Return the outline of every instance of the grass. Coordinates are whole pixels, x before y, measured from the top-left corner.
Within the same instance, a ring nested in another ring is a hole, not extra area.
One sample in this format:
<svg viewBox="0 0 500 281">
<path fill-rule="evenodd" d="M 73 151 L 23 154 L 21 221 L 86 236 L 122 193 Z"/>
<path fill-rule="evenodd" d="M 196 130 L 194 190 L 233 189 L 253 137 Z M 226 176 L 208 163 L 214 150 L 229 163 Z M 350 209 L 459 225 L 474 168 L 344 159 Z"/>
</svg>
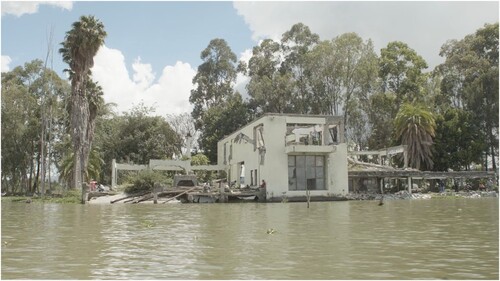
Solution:
<svg viewBox="0 0 500 281">
<path fill-rule="evenodd" d="M 77 203 L 77 204 L 81 203 L 81 190 L 68 190 L 63 193 L 61 197 L 51 197 L 47 196 L 43 197 L 15 196 L 2 196 L 2 201 L 7 202 L 21 202 L 23 203 L 29 200 L 33 203 L 70 203 Z"/>
</svg>

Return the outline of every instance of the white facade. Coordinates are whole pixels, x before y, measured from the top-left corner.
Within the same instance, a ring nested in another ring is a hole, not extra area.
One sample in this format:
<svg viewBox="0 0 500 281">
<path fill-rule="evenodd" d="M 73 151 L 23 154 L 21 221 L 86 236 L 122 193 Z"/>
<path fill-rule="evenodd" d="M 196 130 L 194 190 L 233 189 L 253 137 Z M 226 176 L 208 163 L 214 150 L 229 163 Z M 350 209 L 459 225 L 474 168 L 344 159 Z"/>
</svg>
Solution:
<svg viewBox="0 0 500 281">
<path fill-rule="evenodd" d="M 342 195 L 348 193 L 347 150 L 343 135 L 344 127 L 342 118 L 334 116 L 266 114 L 218 142 L 218 165 L 226 167 L 229 181 L 251 186 L 259 186 L 262 180 L 266 181 L 266 200 L 274 200 L 284 197 L 301 197 L 306 195 L 306 190 L 310 190 L 310 197 Z"/>
</svg>

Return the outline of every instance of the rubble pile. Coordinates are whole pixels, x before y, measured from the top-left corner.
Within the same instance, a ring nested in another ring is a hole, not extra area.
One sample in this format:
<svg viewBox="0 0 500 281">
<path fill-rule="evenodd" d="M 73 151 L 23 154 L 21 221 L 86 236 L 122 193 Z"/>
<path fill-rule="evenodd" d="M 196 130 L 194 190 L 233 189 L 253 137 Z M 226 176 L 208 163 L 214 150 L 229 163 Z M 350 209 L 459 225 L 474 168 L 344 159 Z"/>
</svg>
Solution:
<svg viewBox="0 0 500 281">
<path fill-rule="evenodd" d="M 494 191 L 470 191 L 454 192 L 432 193 L 411 193 L 411 194 L 407 191 L 401 191 L 394 193 L 383 194 L 367 193 L 350 193 L 345 196 L 345 199 L 350 200 L 381 200 L 383 195 L 383 200 L 396 200 L 419 199 L 423 199 L 442 198 L 449 197 L 472 198 L 494 197 L 498 197 L 498 194 Z"/>
</svg>

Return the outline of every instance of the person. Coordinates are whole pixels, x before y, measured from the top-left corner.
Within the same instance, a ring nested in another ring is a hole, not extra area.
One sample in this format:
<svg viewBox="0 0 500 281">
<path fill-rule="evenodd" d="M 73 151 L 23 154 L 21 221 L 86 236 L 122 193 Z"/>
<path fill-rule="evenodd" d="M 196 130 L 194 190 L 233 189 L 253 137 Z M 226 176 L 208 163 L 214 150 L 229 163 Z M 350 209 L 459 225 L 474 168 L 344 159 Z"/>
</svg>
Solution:
<svg viewBox="0 0 500 281">
<path fill-rule="evenodd" d="M 262 180 L 262 182 L 260 186 L 260 188 L 266 188 L 266 184 L 265 180 Z"/>
</svg>

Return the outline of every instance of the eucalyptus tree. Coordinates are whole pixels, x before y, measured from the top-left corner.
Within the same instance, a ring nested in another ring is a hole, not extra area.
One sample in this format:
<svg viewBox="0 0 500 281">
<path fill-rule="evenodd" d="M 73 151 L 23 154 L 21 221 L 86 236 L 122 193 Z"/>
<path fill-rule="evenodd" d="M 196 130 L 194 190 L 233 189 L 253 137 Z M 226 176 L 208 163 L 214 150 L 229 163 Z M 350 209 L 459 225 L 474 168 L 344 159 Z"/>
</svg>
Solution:
<svg viewBox="0 0 500 281">
<path fill-rule="evenodd" d="M 409 103 L 405 103 L 401 107 L 394 121 L 395 137 L 399 140 L 402 145 L 408 145 L 408 159 L 409 165 L 417 169 L 425 168 L 430 169 L 433 167 L 432 152 L 433 137 L 435 137 L 436 124 L 434 115 L 422 106 L 415 106 Z"/>
<path fill-rule="evenodd" d="M 293 78 L 291 73 L 283 73 L 278 70 L 282 64 L 281 53 L 282 55 L 280 44 L 271 39 L 267 39 L 262 41 L 260 45 L 253 48 L 253 53 L 248 65 L 248 73 L 250 80 L 246 87 L 251 98 L 256 105 L 259 113 L 271 112 L 280 113 L 290 112 L 294 109 L 291 102 L 293 87 Z"/>
<path fill-rule="evenodd" d="M 383 92 L 392 92 L 396 94 L 396 105 L 399 106 L 404 102 L 421 102 L 425 93 L 424 91 L 427 75 L 422 71 L 428 67 L 424 59 L 419 55 L 405 43 L 398 41 L 388 43 L 387 47 L 381 49 L 379 77 L 382 79 Z"/>
<path fill-rule="evenodd" d="M 63 61 L 69 64 L 69 70 L 72 90 L 71 101 L 71 131 L 75 166 L 73 180 L 73 187 L 82 186 L 82 202 L 83 200 L 83 173 L 86 169 L 90 150 L 92 143 L 93 126 L 89 126 L 90 113 L 88 92 L 86 89 L 90 74 L 90 69 L 94 64 L 94 57 L 104 41 L 107 34 L 101 21 L 93 16 L 82 16 L 79 21 L 72 23 L 72 29 L 66 32 L 65 40 L 61 43 L 62 47 L 59 51 L 63 57 Z"/>
<path fill-rule="evenodd" d="M 377 77 L 378 65 L 378 59 L 370 39 L 365 42 L 355 33 L 345 33 L 329 41 L 320 42 L 308 55 L 308 68 L 311 75 L 310 81 L 313 92 L 313 98 L 320 109 L 320 113 L 339 115 L 343 115 L 347 138 L 359 144 L 366 142 L 367 121 L 366 112 L 368 108 L 368 99 L 374 88 Z"/>
<path fill-rule="evenodd" d="M 370 96 L 369 101 L 370 107 L 368 111 L 368 117 L 371 127 L 371 132 L 368 142 L 368 147 L 374 150 L 398 144 L 393 141 L 393 124 L 395 116 L 397 115 L 398 109 L 395 105 L 396 101 L 396 94 L 389 92 L 377 92 Z"/>
<path fill-rule="evenodd" d="M 405 43 L 399 41 L 389 42 L 386 47 L 381 49 L 381 55 L 379 59 L 378 81 L 379 85 L 375 93 L 369 98 L 368 119 L 372 127 L 372 131 L 368 141 L 370 149 L 378 149 L 397 144 L 396 137 L 392 134 L 394 130 L 394 120 L 403 102 L 415 104 L 422 103 L 427 100 L 426 93 L 428 82 L 428 75 L 422 71 L 428 67 L 426 61 Z"/>
<path fill-rule="evenodd" d="M 191 91 L 190 102 L 195 106 L 191 114 L 196 121 L 196 128 L 200 128 L 203 123 L 203 116 L 206 111 L 212 107 L 226 101 L 233 92 L 233 85 L 236 81 L 237 71 L 236 66 L 237 58 L 224 39 L 217 38 L 210 41 L 209 45 L 201 52 L 201 58 L 204 62 L 198 68 L 197 73 L 192 81 L 195 88 Z"/>
<path fill-rule="evenodd" d="M 212 163 L 216 162 L 217 156 L 217 142 L 225 135 L 230 133 L 248 122 L 249 106 L 243 102 L 239 93 L 234 92 L 233 88 L 238 70 L 236 63 L 237 59 L 235 55 L 227 44 L 225 40 L 221 39 L 212 39 L 206 49 L 201 52 L 201 58 L 204 62 L 198 67 L 198 71 L 193 79 L 193 83 L 195 87 L 191 92 L 190 101 L 194 106 L 192 116 L 195 120 L 195 128 L 200 131 L 199 147 Z"/>
<path fill-rule="evenodd" d="M 63 99 L 69 94 L 69 85 L 54 72 L 44 67 L 42 60 L 34 60 L 2 74 L 2 179 L 6 186 L 11 186 L 11 190 L 15 190 L 20 186 L 23 191 L 31 193 L 38 189 L 39 180 L 43 180 L 45 172 L 41 169 L 47 155 L 50 163 L 57 159 L 56 141 L 61 138 L 65 130 L 63 121 L 65 117 Z M 43 126 L 47 126 L 47 133 L 43 134 Z M 43 110 L 47 114 L 42 114 Z"/>
<path fill-rule="evenodd" d="M 28 89 L 24 83 L 22 76 L 23 67 L 17 67 L 10 72 L 6 73 L 2 73 L 1 94 L 1 146 L 2 154 L 1 161 L 2 191 L 18 192 L 18 186 L 24 191 L 31 192 L 31 183 L 29 185 L 27 175 L 31 178 L 32 174 L 34 145 L 38 139 L 31 133 L 36 132 L 33 125 L 38 123 L 36 117 L 37 105 L 36 98 L 29 93 Z"/>
<path fill-rule="evenodd" d="M 499 62 L 499 30 L 498 23 L 493 24 L 487 24 L 482 28 L 460 40 L 451 40 L 442 46 L 440 54 L 447 60 L 437 67 L 443 77 L 441 87 L 442 99 L 448 102 L 449 106 L 467 110 L 473 114 L 474 120 L 480 126 L 481 138 L 485 140 L 487 144 L 483 153 L 485 154 L 484 161 L 487 168 L 487 158 L 492 159 L 492 167 L 495 171 L 497 167 L 496 160 L 498 156 L 499 98 L 499 74 L 498 70 Z"/>
<path fill-rule="evenodd" d="M 285 73 L 289 73 L 292 75 L 294 82 L 294 88 L 292 94 L 292 100 L 294 107 L 294 112 L 303 114 L 314 113 L 311 104 L 312 93 L 309 88 L 308 83 L 311 75 L 306 66 L 307 62 L 307 55 L 319 42 L 319 35 L 311 32 L 308 26 L 307 26 L 302 23 L 297 23 L 291 27 L 291 29 L 282 34 L 281 44 L 284 60 L 280 67 L 280 72 Z"/>
<path fill-rule="evenodd" d="M 311 76 L 309 83 L 311 90 L 314 94 L 313 98 L 316 109 L 321 113 L 338 116 L 342 113 L 341 108 L 343 103 L 342 88 L 342 79 L 340 74 L 342 70 L 342 67 L 337 57 L 337 51 L 335 48 L 332 40 L 325 40 L 317 44 L 307 55 L 307 67 L 310 72 Z"/>
</svg>

